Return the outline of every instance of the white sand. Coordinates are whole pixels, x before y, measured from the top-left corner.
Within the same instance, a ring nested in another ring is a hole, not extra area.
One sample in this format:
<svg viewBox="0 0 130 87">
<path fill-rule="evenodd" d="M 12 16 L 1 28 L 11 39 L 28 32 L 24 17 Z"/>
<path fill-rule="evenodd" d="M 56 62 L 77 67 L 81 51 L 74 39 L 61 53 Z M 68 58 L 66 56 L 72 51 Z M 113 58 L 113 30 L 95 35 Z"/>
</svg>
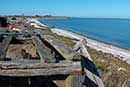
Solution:
<svg viewBox="0 0 130 87">
<path fill-rule="evenodd" d="M 30 25 L 35 27 L 38 28 L 42 28 L 47 27 L 49 26 L 45 25 L 36 19 L 32 18 L 28 18 L 27 21 L 27 23 L 30 23 Z"/>
<path fill-rule="evenodd" d="M 119 58 L 122 60 L 127 61 L 129 64 L 130 62 L 129 63 L 130 59 L 130 50 L 123 49 L 112 45 L 108 44 L 98 41 L 97 41 L 93 39 L 88 38 L 84 36 L 74 33 L 70 31 L 60 29 L 56 28 L 52 28 L 54 29 L 51 29 L 53 33 L 55 33 L 62 36 L 69 37 L 69 38 L 81 40 L 83 38 L 85 38 L 87 41 L 87 46 L 94 48 L 99 51 L 104 51 L 102 52 L 110 53 Z"/>
<path fill-rule="evenodd" d="M 51 29 L 53 33 L 55 33 L 62 36 L 68 37 L 74 39 L 80 40 L 84 38 L 84 40 L 85 38 L 87 42 L 87 46 L 91 47 L 99 51 L 104 51 L 102 52 L 110 53 L 122 60 L 125 61 L 127 61 L 130 65 L 130 50 L 125 50 L 127 49 L 120 48 L 116 46 L 104 43 L 93 39 L 91 39 L 85 36 L 75 33 L 74 33 L 70 31 L 65 30 L 56 28 L 52 28 L 54 29 Z M 30 19 L 27 21 L 30 21 L 35 22 L 36 25 L 40 25 L 44 27 L 49 27 L 41 23 L 36 19 Z"/>
</svg>

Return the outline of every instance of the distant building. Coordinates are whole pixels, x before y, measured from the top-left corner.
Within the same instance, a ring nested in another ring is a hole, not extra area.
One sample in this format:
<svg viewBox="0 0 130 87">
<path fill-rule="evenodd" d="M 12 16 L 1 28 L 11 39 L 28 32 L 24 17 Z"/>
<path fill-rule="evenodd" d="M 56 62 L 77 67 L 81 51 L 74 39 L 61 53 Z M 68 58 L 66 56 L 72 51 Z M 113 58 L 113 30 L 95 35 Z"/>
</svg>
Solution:
<svg viewBox="0 0 130 87">
<path fill-rule="evenodd" d="M 0 27 L 7 27 L 8 22 L 7 24 L 7 18 L 5 17 L 0 17 Z"/>
</svg>

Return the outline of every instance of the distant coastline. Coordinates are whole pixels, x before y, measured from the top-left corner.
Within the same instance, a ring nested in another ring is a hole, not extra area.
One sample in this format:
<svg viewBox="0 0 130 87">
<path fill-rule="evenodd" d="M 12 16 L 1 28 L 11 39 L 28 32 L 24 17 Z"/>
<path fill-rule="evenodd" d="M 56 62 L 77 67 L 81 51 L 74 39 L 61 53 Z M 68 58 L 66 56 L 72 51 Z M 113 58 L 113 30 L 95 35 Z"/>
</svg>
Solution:
<svg viewBox="0 0 130 87">
<path fill-rule="evenodd" d="M 13 16 L 5 16 L 9 19 L 10 19 L 14 17 L 17 19 L 25 19 L 29 18 L 42 19 L 42 18 L 45 19 L 53 19 L 66 18 L 70 18 L 72 17 L 64 16 L 48 16 L 50 15 L 41 16 L 35 15 L 37 16 L 17 16 L 13 15 L 15 16 L 11 15 Z"/>
</svg>

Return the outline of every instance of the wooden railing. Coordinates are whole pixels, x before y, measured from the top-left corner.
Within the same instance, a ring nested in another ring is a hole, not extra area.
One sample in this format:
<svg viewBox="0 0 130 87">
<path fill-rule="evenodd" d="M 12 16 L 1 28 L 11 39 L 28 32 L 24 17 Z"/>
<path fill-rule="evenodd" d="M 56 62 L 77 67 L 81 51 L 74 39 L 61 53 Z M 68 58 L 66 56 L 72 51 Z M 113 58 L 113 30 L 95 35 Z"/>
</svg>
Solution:
<svg viewBox="0 0 130 87">
<path fill-rule="evenodd" d="M 102 79 L 100 77 L 99 73 L 98 73 L 95 65 L 92 58 L 91 57 L 87 50 L 87 43 L 86 39 L 83 39 L 81 40 L 75 45 L 74 50 L 77 50 L 81 55 L 82 53 L 81 61 L 81 65 L 85 73 L 85 77 L 84 84 L 86 87 L 104 87 L 104 85 Z"/>
</svg>

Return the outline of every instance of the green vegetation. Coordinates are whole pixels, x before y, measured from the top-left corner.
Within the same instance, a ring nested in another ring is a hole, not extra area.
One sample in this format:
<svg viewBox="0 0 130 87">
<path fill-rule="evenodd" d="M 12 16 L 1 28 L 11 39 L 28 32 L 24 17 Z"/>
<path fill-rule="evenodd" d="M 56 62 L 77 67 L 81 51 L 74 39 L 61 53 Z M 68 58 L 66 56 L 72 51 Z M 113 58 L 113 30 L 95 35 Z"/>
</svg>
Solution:
<svg viewBox="0 0 130 87">
<path fill-rule="evenodd" d="M 92 57 L 97 68 L 98 69 L 102 70 L 105 74 L 106 73 L 111 72 L 112 74 L 113 75 L 118 78 L 125 78 L 130 79 L 130 64 L 126 63 L 128 62 L 123 61 L 109 53 L 105 53 L 101 51 L 98 51 L 95 49 L 88 47 L 88 50 L 91 56 Z M 46 30 L 48 29 L 45 30 L 43 31 L 55 37 L 56 38 L 57 38 L 63 42 L 64 43 L 71 47 L 73 47 L 76 43 L 72 40 L 71 39 L 66 37 L 60 36 L 54 33 L 50 30 Z M 127 70 L 120 70 L 118 73 L 118 70 L 120 67 L 125 69 Z"/>
<path fill-rule="evenodd" d="M 58 39 L 70 47 L 73 47 L 76 43 L 72 40 L 71 39 L 66 37 L 60 36 L 54 33 L 49 29 L 45 29 L 47 30 L 42 30 L 45 32 L 50 35 L 51 35 L 56 38 Z"/>
<path fill-rule="evenodd" d="M 107 71 L 114 73 L 115 73 L 116 76 L 119 77 L 129 78 L 130 80 L 130 71 L 129 73 L 130 69 L 130 64 L 127 63 L 127 62 L 120 60 L 112 55 L 113 54 L 107 53 L 106 53 L 99 51 L 95 50 L 97 49 L 89 48 L 88 46 L 88 50 L 90 54 L 93 59 L 95 64 L 96 64 L 97 69 L 100 69 L 104 72 L 109 72 Z M 127 70 L 120 70 L 118 73 L 118 70 L 120 67 L 125 69 Z"/>
</svg>

